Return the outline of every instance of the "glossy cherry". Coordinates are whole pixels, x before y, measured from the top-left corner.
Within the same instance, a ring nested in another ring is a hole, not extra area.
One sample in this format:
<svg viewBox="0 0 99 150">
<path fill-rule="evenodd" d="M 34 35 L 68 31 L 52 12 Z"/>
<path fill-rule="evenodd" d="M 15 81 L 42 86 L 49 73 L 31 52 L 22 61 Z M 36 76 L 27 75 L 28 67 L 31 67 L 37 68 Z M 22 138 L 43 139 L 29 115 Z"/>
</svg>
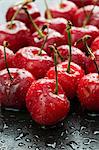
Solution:
<svg viewBox="0 0 99 150">
<path fill-rule="evenodd" d="M 59 46 L 65 43 L 64 36 L 58 32 L 54 30 L 49 28 L 50 29 L 45 29 L 43 32 L 44 36 L 47 36 L 48 34 L 48 37 L 45 44 L 43 48 L 47 53 L 49 55 L 51 55 L 51 51 L 49 47 L 51 45 L 55 43 L 56 43 L 57 46 Z M 38 32 L 36 32 L 32 34 L 32 39 L 30 41 L 30 47 L 31 45 L 34 46 L 41 48 L 44 42 L 44 38 L 40 38 L 40 35 L 39 37 Z"/>
<path fill-rule="evenodd" d="M 99 1 L 98 0 L 94 1 L 96 0 L 68 0 L 73 2 L 79 7 L 83 7 L 87 5 L 93 5 L 91 4 L 99 5 Z"/>
<path fill-rule="evenodd" d="M 25 107 L 25 98 L 27 91 L 31 84 L 34 80 L 34 77 L 30 74 L 32 73 L 30 73 L 24 69 L 13 68 L 9 68 L 10 74 L 12 78 L 12 81 L 10 78 L 8 73 L 6 69 L 0 71 L 0 99 L 1 105 L 2 107 L 13 108 L 21 109 Z"/>
<path fill-rule="evenodd" d="M 29 46 L 31 47 L 25 47 L 21 49 L 19 49 L 19 50 L 15 55 L 12 62 L 13 62 L 13 67 L 20 68 L 24 68 L 33 74 L 33 75 L 36 79 L 41 78 L 43 78 L 48 70 L 54 65 L 52 58 L 47 55 L 45 51 L 42 50 L 41 54 L 39 54 L 40 52 L 40 48 Z"/>
<path fill-rule="evenodd" d="M 2 45 L 4 41 L 8 41 L 9 44 L 8 47 L 9 48 L 15 52 L 20 48 L 28 45 L 28 41 L 30 40 L 31 34 L 29 29 L 27 29 L 27 28 L 24 23 L 23 23 L 19 21 L 13 21 L 13 24 L 10 23 L 12 22 L 8 22 L 4 24 L 0 25 L 0 45 Z"/>
<path fill-rule="evenodd" d="M 90 46 L 93 40 L 98 36 L 99 36 L 99 31 L 97 27 L 90 25 L 88 25 L 84 27 L 75 27 L 73 26 L 71 30 L 72 44 L 73 45 L 75 45 L 76 42 L 84 36 L 87 35 L 91 36 L 89 40 L 87 41 L 89 46 Z M 86 48 L 82 42 L 81 42 L 77 44 L 76 47 L 82 50 L 82 51 L 86 51 Z M 64 33 L 64 37 L 66 41 L 67 44 L 68 42 L 68 36 L 66 30 Z"/>
<path fill-rule="evenodd" d="M 53 125 L 64 119 L 67 115 L 69 111 L 70 105 L 68 100 L 64 94 L 64 93 L 60 85 L 58 85 L 58 92 L 57 96 L 54 92 L 55 92 L 55 80 L 53 80 L 45 78 L 46 79 L 40 79 L 34 82 L 33 82 L 28 91 L 26 97 L 26 103 L 28 110 L 29 111 L 31 115 L 33 120 L 34 120 L 38 123 L 42 125 Z"/>
<path fill-rule="evenodd" d="M 71 63 L 71 69 L 70 73 L 67 73 L 67 69 L 68 63 L 67 61 L 65 62 L 64 62 L 60 64 L 59 63 L 57 67 L 58 69 L 58 79 L 59 83 L 62 87 L 65 92 L 66 96 L 70 99 L 73 99 L 76 95 L 76 94 L 78 83 L 81 78 L 82 76 L 83 78 L 84 72 L 81 68 L 81 67 L 76 64 L 72 62 Z M 53 79 L 55 78 L 55 70 L 53 66 L 47 73 L 48 78 Z"/>
<path fill-rule="evenodd" d="M 35 3 L 33 2 L 29 3 L 28 3 L 24 6 L 26 6 L 29 12 L 29 13 L 33 19 L 35 19 L 40 16 L 40 13 Z M 30 22 L 26 14 L 23 9 L 21 9 L 15 18 L 15 20 L 18 20 L 26 24 L 27 28 L 28 26 L 29 28 Z M 17 10 L 21 8 L 23 4 L 21 3 L 22 4 L 11 6 L 7 11 L 6 16 L 6 20 L 9 21 L 11 20 Z"/>
<path fill-rule="evenodd" d="M 73 17 L 74 21 L 73 22 L 75 26 L 80 27 L 84 25 L 93 25 L 98 27 L 99 29 L 99 6 L 89 5 L 87 6 L 85 6 L 83 10 L 83 8 L 78 9 L 74 15 L 74 19 Z M 90 17 L 85 17 L 88 16 Z"/>
<path fill-rule="evenodd" d="M 91 47 L 91 48 L 93 52 L 99 49 L 99 36 L 92 42 Z"/>
<path fill-rule="evenodd" d="M 73 2 L 67 1 L 65 2 L 60 3 L 62 4 L 58 4 L 58 6 L 49 7 L 49 9 L 53 18 L 61 17 L 71 21 L 73 20 L 74 13 L 77 11 L 77 7 Z M 45 11 L 45 16 L 47 19 L 47 14 Z"/>
<path fill-rule="evenodd" d="M 87 70 L 86 69 L 85 65 L 87 57 L 85 55 L 81 50 L 73 46 L 72 47 L 72 62 L 73 62 L 82 67 L 83 70 Z M 62 45 L 57 48 L 57 49 L 61 55 L 62 57 L 62 59 L 63 61 L 68 60 L 69 52 L 69 46 L 67 45 Z M 60 63 L 60 58 L 59 61 Z"/>
<path fill-rule="evenodd" d="M 87 110 L 94 111 L 98 111 L 99 113 L 99 75 L 96 73 L 91 73 L 89 74 L 84 76 L 80 81 L 78 87 L 78 96 L 79 100 L 81 103 L 82 107 L 86 108 Z"/>
</svg>

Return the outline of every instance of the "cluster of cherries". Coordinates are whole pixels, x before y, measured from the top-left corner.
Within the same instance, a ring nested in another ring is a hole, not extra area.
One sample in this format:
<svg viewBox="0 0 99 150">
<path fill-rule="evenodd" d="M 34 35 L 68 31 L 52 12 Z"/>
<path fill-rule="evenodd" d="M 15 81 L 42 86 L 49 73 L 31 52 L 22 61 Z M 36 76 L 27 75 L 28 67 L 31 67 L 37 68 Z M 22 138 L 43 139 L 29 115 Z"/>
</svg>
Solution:
<svg viewBox="0 0 99 150">
<path fill-rule="evenodd" d="M 32 117 L 37 123 L 45 125 L 52 125 L 64 119 L 67 115 L 70 109 L 70 102 L 74 100 L 76 96 L 84 108 L 90 111 L 99 111 L 99 0 L 96 1 L 92 0 L 75 0 L 61 1 L 57 6 L 48 8 L 47 1 L 45 0 L 46 9 L 45 14 L 45 18 L 41 16 L 41 15 L 35 4 L 32 0 L 25 0 L 25 1 L 9 8 L 6 14 L 7 23 L 0 25 L 0 93 L 0 102 L 2 107 L 12 108 L 16 108 L 20 110 L 26 106 Z"/>
</svg>

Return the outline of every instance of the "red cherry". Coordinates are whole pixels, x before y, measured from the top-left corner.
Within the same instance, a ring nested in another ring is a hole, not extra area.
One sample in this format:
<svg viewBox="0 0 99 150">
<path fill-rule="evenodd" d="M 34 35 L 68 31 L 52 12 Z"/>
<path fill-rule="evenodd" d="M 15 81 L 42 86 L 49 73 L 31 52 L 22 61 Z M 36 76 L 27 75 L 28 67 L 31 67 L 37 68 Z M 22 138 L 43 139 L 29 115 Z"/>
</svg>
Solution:
<svg viewBox="0 0 99 150">
<path fill-rule="evenodd" d="M 4 59 L 4 47 L 2 46 L 0 46 L 0 70 L 7 68 L 6 67 Z M 12 60 L 14 56 L 14 54 L 10 49 L 6 48 L 6 52 L 7 62 L 9 67 L 12 67 Z"/>
<path fill-rule="evenodd" d="M 54 30 L 49 28 L 48 31 L 46 28 L 43 33 L 45 36 L 48 34 L 48 37 L 43 49 L 46 51 L 49 56 L 51 55 L 51 51 L 49 47 L 49 46 L 54 44 L 55 42 L 57 46 L 59 46 L 65 43 L 63 35 L 62 35 L 58 32 Z M 44 38 L 40 38 L 40 37 L 37 32 L 36 32 L 32 34 L 32 40 L 30 40 L 30 45 L 31 45 L 41 48 L 44 42 Z"/>
<path fill-rule="evenodd" d="M 98 36 L 99 36 L 99 31 L 97 27 L 90 25 L 88 25 L 84 27 L 75 27 L 73 26 L 71 30 L 72 44 L 72 45 L 76 45 L 74 44 L 80 39 L 86 35 L 92 36 L 91 37 L 88 41 L 88 45 L 90 46 L 93 40 Z M 77 47 L 83 51 L 86 51 L 86 48 L 82 42 L 80 43 L 79 43 L 75 46 Z M 68 36 L 66 30 L 64 33 L 64 37 L 66 41 L 67 44 L 68 42 Z"/>
<path fill-rule="evenodd" d="M 34 2 L 30 2 L 32 3 L 29 3 L 26 5 L 29 12 L 29 13 L 33 19 L 35 19 L 40 16 L 40 13 L 36 6 Z M 9 8 L 6 14 L 6 20 L 9 21 L 11 20 L 14 15 L 16 11 L 22 7 L 22 4 L 19 5 L 13 6 L 12 6 Z M 25 12 L 23 11 L 25 10 L 20 10 L 20 11 L 16 17 L 15 20 L 18 20 L 26 24 L 27 26 L 28 28 L 30 24 L 30 22 Z"/>
<path fill-rule="evenodd" d="M 81 78 L 82 76 L 83 78 L 84 72 L 81 68 L 81 67 L 76 64 L 72 62 L 71 63 L 71 69 L 70 73 L 67 73 L 67 70 L 68 62 L 64 62 L 60 64 L 59 63 L 57 67 L 58 71 L 58 80 L 60 84 L 65 92 L 66 96 L 70 99 L 72 99 L 76 96 L 76 92 L 78 84 L 78 82 Z M 47 73 L 48 78 L 52 79 L 55 78 L 55 70 L 53 66 Z"/>
<path fill-rule="evenodd" d="M 34 20 L 35 24 L 39 27 L 39 29 L 43 27 L 43 25 L 49 25 L 46 19 L 42 17 L 39 17 Z M 28 26 L 31 32 L 32 33 L 36 32 L 36 30 L 33 26 L 32 24 L 28 24 L 30 25 Z"/>
<path fill-rule="evenodd" d="M 86 69 L 87 73 L 96 73 L 97 71 L 97 69 L 93 61 L 93 59 L 92 61 L 89 57 L 86 62 Z M 99 49 L 94 52 L 93 53 L 95 57 L 95 60 L 97 64 L 97 65 L 99 69 Z"/>
<path fill-rule="evenodd" d="M 25 47 L 21 49 L 15 54 L 15 55 L 13 59 L 13 66 L 19 68 L 24 68 L 33 74 L 36 79 L 41 78 L 43 78 L 48 70 L 54 65 L 52 58 L 47 55 L 46 52 L 42 51 L 41 55 L 39 55 L 40 49 L 36 47 Z"/>
<path fill-rule="evenodd" d="M 51 125 L 55 124 L 60 121 L 64 119 L 67 115 L 68 114 L 70 105 L 69 102 L 64 94 L 64 93 L 60 85 L 58 87 L 58 95 L 57 95 L 54 93 L 55 89 L 55 80 L 47 79 L 41 79 L 37 81 L 33 82 L 29 89 L 27 93 L 26 100 L 27 107 L 33 119 L 34 120 L 38 123 L 44 125 Z"/>
<path fill-rule="evenodd" d="M 11 75 L 13 79 L 14 80 L 10 80 L 9 75 L 6 69 L 0 71 L 0 86 L 1 84 L 0 89 L 0 101 L 2 106 L 10 108 L 17 108 L 19 109 L 24 108 L 25 104 L 25 98 L 27 91 L 31 84 L 34 80 L 34 77 L 27 71 L 23 69 L 14 68 L 10 68 L 9 70 Z"/>
<path fill-rule="evenodd" d="M 72 62 L 76 63 L 77 64 L 82 67 L 83 70 L 86 70 L 85 63 L 87 58 L 83 52 L 79 49 L 75 47 L 72 46 Z M 63 58 L 63 60 L 68 60 L 69 52 L 69 46 L 67 45 L 62 45 L 57 48 L 59 52 Z"/>
<path fill-rule="evenodd" d="M 28 45 L 28 40 L 30 39 L 31 35 L 30 30 L 26 28 L 26 25 L 25 27 L 24 23 L 17 21 L 13 21 L 13 24 L 11 24 L 11 22 L 6 23 L 2 25 L 0 25 L 0 44 L 2 45 L 4 41 L 8 41 L 9 45 L 8 47 L 15 52 L 20 48 Z"/>
<path fill-rule="evenodd" d="M 78 9 L 75 14 L 74 17 L 74 21 L 73 21 L 75 26 L 79 27 L 83 26 L 84 22 L 86 18 L 86 14 L 89 15 L 90 15 L 91 12 L 91 16 L 90 19 L 85 23 L 87 24 L 97 26 L 99 29 L 99 6 L 95 6 L 94 8 L 94 5 L 87 5 L 89 6 L 85 6 L 83 10 L 83 8 Z"/>
<path fill-rule="evenodd" d="M 79 7 L 83 7 L 87 5 L 91 5 L 94 4 L 99 5 L 99 4 L 98 0 L 97 1 L 93 0 L 68 0 L 73 2 Z"/>
<path fill-rule="evenodd" d="M 87 109 L 93 111 L 99 111 L 99 75 L 96 73 L 91 73 L 89 74 L 84 76 L 80 81 L 78 87 L 78 93 L 79 101 L 80 101 L 82 106 Z"/>
<path fill-rule="evenodd" d="M 92 42 L 91 47 L 92 51 L 95 51 L 99 49 L 99 36 Z"/>
<path fill-rule="evenodd" d="M 64 2 L 61 4 L 55 7 L 53 6 L 54 7 L 49 7 L 50 13 L 51 11 L 52 18 L 56 18 L 61 17 L 71 21 L 73 20 L 74 13 L 77 11 L 77 7 L 73 2 L 67 1 L 65 2 Z M 45 12 L 45 16 L 47 19 L 47 12 Z"/>
</svg>

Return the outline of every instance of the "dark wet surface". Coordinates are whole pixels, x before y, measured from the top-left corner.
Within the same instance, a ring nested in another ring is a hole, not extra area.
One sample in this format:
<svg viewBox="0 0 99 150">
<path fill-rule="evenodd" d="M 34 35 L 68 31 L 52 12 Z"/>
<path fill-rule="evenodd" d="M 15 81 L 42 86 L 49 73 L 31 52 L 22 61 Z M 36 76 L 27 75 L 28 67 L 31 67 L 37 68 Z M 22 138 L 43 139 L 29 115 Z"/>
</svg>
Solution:
<svg viewBox="0 0 99 150">
<path fill-rule="evenodd" d="M 81 109 L 78 105 L 77 108 L 72 110 L 69 115 L 64 121 L 65 122 L 60 123 L 56 126 L 48 128 L 49 127 L 40 126 L 33 122 L 29 114 L 25 111 L 21 112 L 17 112 L 5 110 L 2 110 L 0 120 L 0 150 L 30 150 L 28 149 L 35 150 L 54 150 L 52 149 L 59 150 L 99 150 L 99 114 L 81 112 Z M 73 110 L 77 110 L 76 112 Z"/>
</svg>

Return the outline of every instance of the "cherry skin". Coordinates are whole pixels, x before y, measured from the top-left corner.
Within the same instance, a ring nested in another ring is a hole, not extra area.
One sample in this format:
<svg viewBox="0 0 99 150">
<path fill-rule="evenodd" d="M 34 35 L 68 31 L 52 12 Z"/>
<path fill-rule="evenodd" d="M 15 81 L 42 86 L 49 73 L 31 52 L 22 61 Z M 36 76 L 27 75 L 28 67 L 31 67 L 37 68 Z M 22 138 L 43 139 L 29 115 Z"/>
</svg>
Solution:
<svg viewBox="0 0 99 150">
<path fill-rule="evenodd" d="M 99 49 L 99 36 L 96 38 L 95 39 L 92 43 L 91 46 L 91 48 L 93 52 Z"/>
<path fill-rule="evenodd" d="M 72 62 L 71 63 L 71 72 L 69 73 L 67 73 L 67 69 L 68 63 L 67 61 L 65 62 L 64 62 L 60 64 L 57 65 L 58 73 L 58 79 L 59 83 L 62 87 L 65 92 L 66 96 L 71 100 L 76 96 L 76 94 L 78 83 L 81 78 L 82 76 L 83 78 L 84 72 L 81 68 L 81 67 L 76 64 Z M 55 77 L 55 69 L 53 66 L 47 73 L 48 78 L 50 79 L 54 79 Z"/>
<path fill-rule="evenodd" d="M 34 21 L 39 28 L 41 28 L 45 25 L 46 25 L 50 28 L 55 30 L 60 33 L 63 34 L 63 33 L 66 28 L 67 20 L 65 18 L 61 18 L 57 17 L 59 18 L 46 19 L 42 17 L 39 17 L 34 20 Z M 33 24 L 30 24 L 29 29 L 30 29 L 32 33 L 36 32 L 36 29 L 31 25 Z"/>
<path fill-rule="evenodd" d="M 73 26 L 71 30 L 72 45 L 75 45 L 76 42 L 84 36 L 87 35 L 91 36 L 89 37 L 91 38 L 87 40 L 88 45 L 90 46 L 93 40 L 98 36 L 99 36 L 99 31 L 97 27 L 90 25 L 88 25 L 84 27 L 77 27 Z M 81 49 L 81 50 L 86 52 L 86 48 L 82 42 L 79 43 L 75 46 L 80 49 Z M 64 37 L 66 41 L 67 44 L 68 42 L 68 36 L 66 30 L 64 33 Z"/>
<path fill-rule="evenodd" d="M 42 125 L 53 125 L 61 121 L 66 117 L 68 113 L 70 108 L 70 104 L 68 100 L 64 94 L 64 93 L 60 85 L 58 87 L 58 95 L 55 94 L 55 80 L 47 79 L 48 78 L 44 79 L 40 79 L 37 81 L 33 82 L 28 91 L 26 97 L 26 102 L 27 108 L 31 115 L 33 119 L 34 120 L 38 123 Z"/>
<path fill-rule="evenodd" d="M 63 3 L 59 5 L 54 7 L 53 5 L 53 7 L 49 7 L 50 13 L 51 11 L 52 18 L 56 18 L 61 17 L 71 21 L 72 23 L 73 17 L 74 15 L 77 10 L 77 6 L 72 2 L 68 1 L 64 2 Z M 47 19 L 47 13 L 45 10 L 45 16 Z"/>
<path fill-rule="evenodd" d="M 87 73 L 97 73 L 97 70 L 95 65 L 92 59 L 90 58 L 88 58 L 86 62 L 86 69 Z M 99 49 L 93 52 L 93 53 L 95 57 L 95 60 L 96 62 L 99 69 Z"/>
<path fill-rule="evenodd" d="M 83 26 L 83 23 L 86 18 L 85 12 L 88 16 L 90 14 L 93 8 L 94 7 L 94 9 L 90 18 L 87 23 L 87 25 L 93 25 L 98 27 L 99 29 L 99 6 L 95 6 L 95 8 L 94 5 L 87 5 L 89 6 L 85 6 L 83 10 L 83 8 L 78 9 L 75 14 L 74 17 L 74 21 L 73 22 L 75 26 L 79 27 Z"/>
<path fill-rule="evenodd" d="M 9 67 L 12 67 L 12 60 L 14 56 L 14 55 L 13 51 L 7 48 L 6 49 L 6 59 Z M 4 59 L 4 47 L 2 46 L 0 46 L 0 70 L 7 68 L 6 67 Z"/>
<path fill-rule="evenodd" d="M 87 70 L 86 69 L 85 65 L 87 57 L 85 55 L 81 50 L 73 46 L 72 47 L 72 62 L 73 62 L 82 67 L 83 70 Z M 62 45 L 57 48 L 59 52 L 63 58 L 64 62 L 66 60 L 68 60 L 69 52 L 69 46 L 67 45 Z M 60 63 L 60 58 L 59 61 Z"/>
<path fill-rule="evenodd" d="M 87 5 L 92 5 L 93 4 L 94 5 L 95 4 L 95 0 L 82 0 L 84 1 L 78 0 L 68 0 L 73 2 L 79 7 L 83 7 Z M 97 1 L 96 5 L 99 5 L 99 4 L 98 0 Z"/>
<path fill-rule="evenodd" d="M 29 46 L 31 47 L 25 47 L 21 49 L 19 49 L 19 50 L 15 55 L 13 58 L 13 67 L 20 68 L 24 68 L 33 74 L 33 75 L 36 79 L 41 78 L 43 78 L 48 70 L 50 69 L 50 67 L 54 66 L 54 64 L 52 58 L 47 55 L 45 51 L 44 53 L 43 49 L 41 55 L 38 55 L 39 51 L 40 53 L 40 48 Z"/>
<path fill-rule="evenodd" d="M 43 48 L 47 53 L 50 57 L 51 54 L 50 45 L 53 45 L 55 42 L 56 46 L 59 46 L 65 43 L 64 36 L 58 32 L 54 30 L 49 28 L 47 32 L 47 29 L 45 29 L 43 33 L 46 37 L 48 34 L 48 37 L 45 44 Z M 40 37 L 37 32 L 36 32 L 32 34 L 32 39 L 30 41 L 30 46 L 35 46 L 41 48 L 44 42 L 44 38 L 40 38 Z"/>
<path fill-rule="evenodd" d="M 11 26 L 11 22 L 6 23 L 2 25 L 0 25 L 0 45 L 2 45 L 4 41 L 7 41 L 9 43 L 8 48 L 12 50 L 14 51 L 12 52 L 15 52 L 20 48 L 28 45 L 28 40 L 30 39 L 31 35 L 29 28 L 28 30 L 24 23 L 17 21 L 13 21 L 12 28 Z"/>
<path fill-rule="evenodd" d="M 23 69 L 13 68 L 9 68 L 11 76 L 12 76 L 13 80 L 11 80 L 8 73 L 6 69 L 0 71 L 0 98 L 1 106 L 9 108 L 16 108 L 20 110 L 21 109 L 25 107 L 25 98 L 27 91 L 31 84 L 34 80 L 34 77 L 27 71 Z"/>
<path fill-rule="evenodd" d="M 33 19 L 35 19 L 40 16 L 40 13 L 36 6 L 37 5 L 33 2 L 29 3 L 26 5 L 29 12 L 29 13 Z M 15 20 L 18 20 L 26 24 L 27 27 L 29 27 L 30 23 L 29 18 L 28 20 L 27 14 L 23 11 L 25 10 L 20 10 L 20 11 L 16 17 Z M 16 11 L 22 7 L 22 4 L 19 4 L 21 5 L 11 6 L 7 11 L 6 16 L 6 20 L 9 21 L 11 20 Z"/>
<path fill-rule="evenodd" d="M 80 102 L 82 106 L 83 107 L 87 109 L 87 110 L 94 111 L 99 111 L 99 77 L 97 73 L 92 73 L 85 75 L 80 81 L 78 87 L 78 97 Z"/>
</svg>

